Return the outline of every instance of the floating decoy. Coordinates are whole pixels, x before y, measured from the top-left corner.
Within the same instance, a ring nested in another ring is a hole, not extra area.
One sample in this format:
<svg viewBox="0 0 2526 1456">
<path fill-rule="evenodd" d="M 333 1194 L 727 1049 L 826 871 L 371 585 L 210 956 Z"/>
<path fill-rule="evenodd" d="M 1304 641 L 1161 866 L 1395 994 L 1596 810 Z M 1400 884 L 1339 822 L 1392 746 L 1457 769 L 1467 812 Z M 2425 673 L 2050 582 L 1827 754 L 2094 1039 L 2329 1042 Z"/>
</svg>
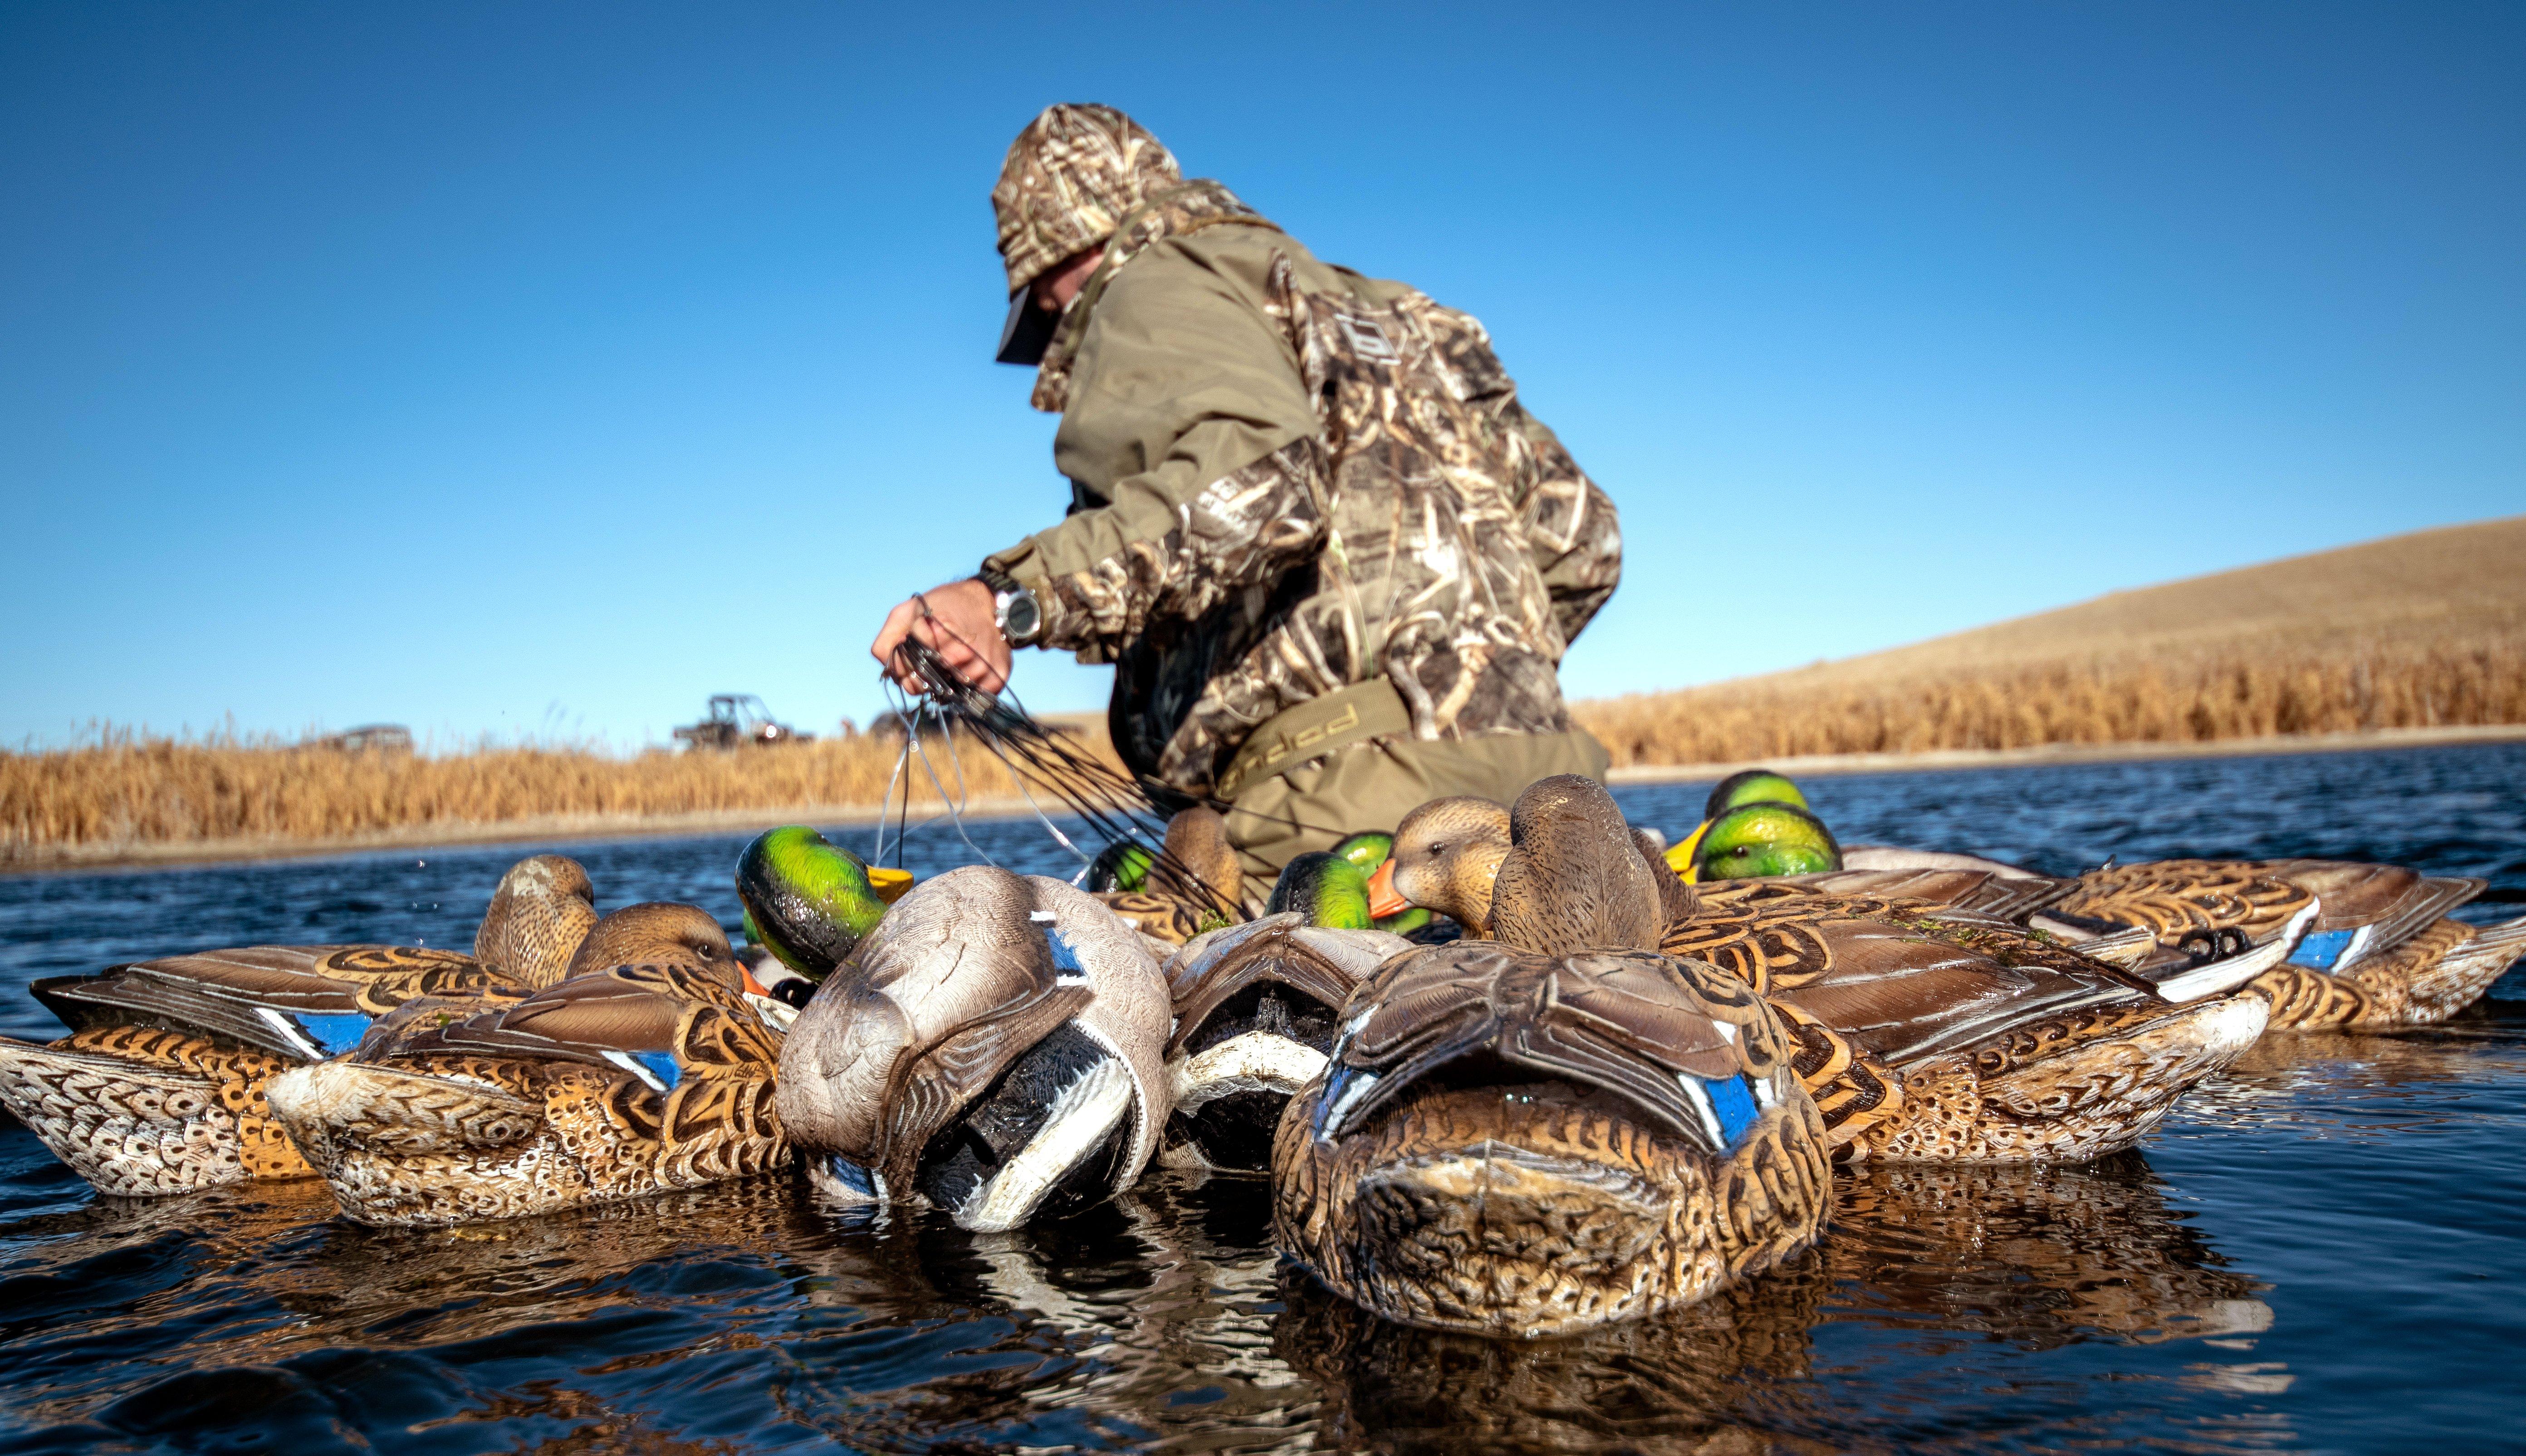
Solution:
<svg viewBox="0 0 2526 1456">
<path fill-rule="evenodd" d="M 2132 1144 L 2190 1087 L 2242 1053 L 2261 1031 L 2267 1009 L 2232 992 L 2280 959 L 2280 945 L 2258 946 L 2147 980 L 2128 970 L 2154 947 L 2137 930 L 2074 951 L 2012 922 L 1924 901 L 1829 894 L 1789 879 L 1735 879 L 1680 887 L 1694 896 L 1689 915 L 1666 909 L 1659 945 L 1670 955 L 1706 961 L 1763 993 L 1793 1027 L 1804 1083 L 1828 1123 L 1838 1158 L 2085 1161 Z M 1399 835 L 1397 884 L 1435 879 L 1462 898 L 1480 894 L 1474 870 L 1424 867 L 1420 840 Z M 1485 842 L 1506 830 L 1504 811 L 1459 805 L 1445 844 Z M 1491 924 L 1550 908 L 1505 875 L 1493 884 Z M 1645 873 L 1672 877 L 1665 861 L 1639 851 Z"/>
<path fill-rule="evenodd" d="M 973 865 L 925 880 L 899 901 L 802 1011 L 781 1056 L 780 1117 L 821 1189 L 845 1201 L 935 1206 L 967 1230 L 995 1230 L 1076 1211 L 1129 1187 L 1154 1153 L 1169 1108 L 1163 1050 L 1170 1029 L 1166 983 L 1139 935 L 1095 898 L 1057 880 Z"/>
<path fill-rule="evenodd" d="M 1173 1107 L 1159 1160 L 1166 1166 L 1261 1175 L 1270 1169 L 1273 1131 L 1289 1097 L 1324 1072 L 1337 1013 L 1362 979 L 1384 961 L 1414 946 L 1398 935 L 1369 927 L 1366 878 L 1349 858 L 1322 852 L 1299 855 L 1285 868 L 1262 919 L 1199 935 L 1171 959 L 1166 969 L 1175 1023 L 1165 1050 Z"/>
<path fill-rule="evenodd" d="M 2144 927 L 2169 953 L 2269 943 L 2287 937 L 2290 923 L 2313 909 L 2307 929 L 2287 946 L 2287 960 L 2258 976 L 2247 988 L 2271 1004 L 2273 1027 L 2293 1030 L 2383 1029 L 2437 1024 L 2474 1003 L 2526 950 L 2526 917 L 2483 928 L 2456 921 L 2446 914 L 2481 894 L 2487 881 L 2468 877 L 2434 877 L 2397 866 L 2320 860 L 2220 861 L 2195 859 L 2162 861 L 2095 871 L 2079 878 L 2072 892 L 2033 922 L 2069 938 L 2123 927 Z"/>
<path fill-rule="evenodd" d="M 1382 918 L 1396 916 L 1417 906 L 1451 918 L 1476 939 L 1488 935 L 1493 882 L 1510 848 L 1509 810 L 1495 801 L 1472 796 L 1451 796 L 1426 802 L 1406 815 L 1395 830 L 1389 855 L 1371 879 L 1371 915 Z"/>
<path fill-rule="evenodd" d="M 848 958 L 893 903 L 910 888 L 914 877 L 899 869 L 873 868 L 852 851 L 831 843 L 811 828 L 790 825 L 764 831 L 741 851 L 734 877 L 748 937 L 767 951 L 783 973 L 755 972 L 766 992 L 785 1009 L 766 1009 L 767 1018 L 784 1029 L 833 969 Z"/>
<path fill-rule="evenodd" d="M 574 860 L 538 855 L 513 866 L 496 888 L 471 956 L 443 949 L 380 945 L 261 946 L 216 950 L 113 967 L 99 976 L 39 979 L 30 991 L 71 1032 L 46 1046 L 0 1037 L 0 1100 L 49 1150 L 102 1192 L 122 1196 L 161 1196 L 256 1179 L 302 1179 L 316 1175 L 269 1114 L 265 1084 L 282 1071 L 350 1050 L 378 1019 L 415 1000 L 470 1007 L 487 997 L 518 996 L 561 979 L 595 917 L 587 876 Z"/>
<path fill-rule="evenodd" d="M 1690 1303 L 1774 1263 L 1817 1237 L 1827 1212 L 1828 1171 L 1824 1127 L 1790 1066 L 1795 1047 L 1781 1018 L 1741 981 L 1657 952 L 1658 891 L 1610 800 L 1584 779 L 1595 802 L 1566 779 L 1546 779 L 1522 794 L 1497 879 L 1526 889 L 1489 928 L 1500 938 L 1423 947 L 1387 961 L 1346 1003 L 1325 1076 L 1288 1103 L 1274 1147 L 1275 1240 L 1334 1291 L 1385 1317 L 1420 1327 L 1490 1334 L 1547 1335 Z"/>
<path fill-rule="evenodd" d="M 265 1091 L 272 1113 L 352 1220 L 379 1226 L 431 1226 L 530 1215 L 695 1186 L 785 1166 L 788 1156 L 772 1101 L 780 1039 L 749 1003 L 743 973 L 716 921 L 695 906 L 654 903 L 620 909 L 597 923 L 574 958 L 579 974 L 506 1004 L 471 1009 L 411 1003 L 379 1022 L 350 1056 L 295 1068 L 272 1079 Z"/>
<path fill-rule="evenodd" d="M 1671 866 L 1690 883 L 1699 843 L 1714 822 L 1729 810 L 1753 803 L 1779 803 L 1802 810 L 1810 808 L 1801 790 L 1788 778 L 1768 769 L 1752 768 L 1731 774 L 1716 783 L 1706 798 L 1701 824 L 1666 851 Z"/>
<path fill-rule="evenodd" d="M 1152 856 L 1128 844 L 1099 859 L 1105 870 L 1090 884 L 1100 902 L 1142 933 L 1169 946 L 1183 945 L 1203 931 L 1243 921 L 1243 871 L 1223 816 L 1206 806 L 1194 805 L 1170 818 L 1159 854 Z"/>
</svg>

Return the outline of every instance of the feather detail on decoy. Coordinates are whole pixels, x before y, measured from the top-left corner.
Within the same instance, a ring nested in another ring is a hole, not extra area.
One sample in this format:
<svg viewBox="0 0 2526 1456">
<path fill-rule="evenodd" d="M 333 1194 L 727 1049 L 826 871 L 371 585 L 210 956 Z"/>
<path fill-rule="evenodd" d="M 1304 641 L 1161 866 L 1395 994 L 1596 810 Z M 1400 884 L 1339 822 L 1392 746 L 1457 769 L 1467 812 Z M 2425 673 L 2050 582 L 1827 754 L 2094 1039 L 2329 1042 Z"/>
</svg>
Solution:
<svg viewBox="0 0 2526 1456">
<path fill-rule="evenodd" d="M 1167 1166 L 1251 1174 L 1269 1173 L 1273 1130 L 1288 1098 L 1323 1072 L 1337 1014 L 1359 981 L 1386 960 L 1414 948 L 1411 941 L 1367 926 L 1365 877 L 1354 862 L 1333 854 L 1305 854 L 1285 867 L 1263 919 L 1196 936 L 1166 967 L 1175 1027 L 1165 1050 L 1173 1107 L 1159 1160 Z"/>
<path fill-rule="evenodd" d="M 380 1017 L 417 1000 L 472 1006 L 485 996 L 518 995 L 560 977 L 592 917 L 586 875 L 575 861 L 539 855 L 514 866 L 499 883 L 476 943 L 492 961 L 448 950 L 379 945 L 265 946 L 216 950 L 115 967 L 98 976 L 41 979 L 29 988 L 72 1033 L 46 1046 L 0 1038 L 0 1099 L 55 1155 L 103 1192 L 126 1197 L 171 1194 L 245 1180 L 315 1176 L 269 1113 L 265 1085 L 279 1072 L 349 1050 Z"/>
<path fill-rule="evenodd" d="M 1160 852 L 1137 866 L 1141 879 L 1137 887 L 1099 890 L 1096 897 L 1121 919 L 1154 940 L 1173 946 L 1185 944 L 1201 932 L 1243 921 L 1243 872 L 1223 816 L 1206 806 L 1195 805 L 1177 812 L 1168 823 Z M 1131 863 L 1128 849 L 1116 858 L 1117 866 Z"/>
<path fill-rule="evenodd" d="M 1825 1131 L 1790 1065 L 1794 1046 L 1778 1016 L 1745 986 L 1704 968 L 1642 950 L 1550 955 L 1471 939 L 1391 958 L 1351 996 L 1324 1077 L 1288 1102 L 1274 1147 L 1274 1239 L 1332 1290 L 1386 1318 L 1425 1328 L 1526 1336 L 1555 1334 L 1690 1303 L 1771 1265 L 1818 1236 L 1830 1202 Z"/>
<path fill-rule="evenodd" d="M 2478 878 L 2426 876 L 2403 867 L 2293 858 L 2268 861 L 2171 860 L 2099 870 L 2079 878 L 2071 894 L 2037 915 L 2033 923 L 2070 939 L 2124 927 L 2140 927 L 2154 936 L 2163 960 L 2197 959 L 2240 946 L 2279 947 L 2286 957 L 2248 984 L 2247 990 L 2270 1003 L 2273 1027 L 2291 1030 L 2373 1030 L 2437 1024 L 2473 1003 L 2526 949 L 2526 920 L 2479 928 L 2447 917 L 2486 887 Z"/>
<path fill-rule="evenodd" d="M 1926 901 L 1826 894 L 1807 885 L 1851 874 L 1706 880 L 1689 887 L 1692 913 L 1679 919 L 1671 908 L 1685 902 L 1659 885 L 1669 909 L 1659 945 L 1668 955 L 1706 961 L 1766 994 L 1801 1041 L 1796 1070 L 1831 1130 L 1837 1157 L 2087 1160 L 2136 1142 L 2183 1091 L 2242 1054 L 2263 1028 L 2263 1007 L 2231 993 L 2278 961 L 2279 946 L 2248 947 L 2223 959 L 2181 961 L 2152 978 L 2120 965 L 2150 950 L 2137 935 L 2098 944 L 2099 956 L 2083 955 L 2013 923 Z M 1993 871 L 1942 871 L 1950 891 L 1982 893 Z M 1723 811 L 1719 825 L 1749 809 L 1783 808 L 1767 802 Z M 1513 893 L 1504 872 L 1495 897 Z"/>
<path fill-rule="evenodd" d="M 593 928 L 586 941 L 630 958 L 496 1005 L 471 1007 L 413 1002 L 378 1023 L 351 1056 L 284 1072 L 266 1088 L 272 1112 L 352 1219 L 382 1226 L 432 1226 L 528 1215 L 696 1186 L 783 1167 L 788 1156 L 772 1099 L 781 1037 L 756 1015 L 732 951 L 708 914 L 688 905 L 645 904 L 613 913 Z"/>
<path fill-rule="evenodd" d="M 926 880 L 904 897 L 801 1013 L 782 1058 L 781 1116 L 821 1188 L 845 1200 L 938 1206 L 967 1229 L 990 1231 L 1075 1211 L 1128 1188 L 1153 1154 L 1169 1108 L 1162 1051 L 1170 1028 L 1165 981 L 1137 933 L 1092 897 L 1060 881 L 974 865 Z"/>
</svg>

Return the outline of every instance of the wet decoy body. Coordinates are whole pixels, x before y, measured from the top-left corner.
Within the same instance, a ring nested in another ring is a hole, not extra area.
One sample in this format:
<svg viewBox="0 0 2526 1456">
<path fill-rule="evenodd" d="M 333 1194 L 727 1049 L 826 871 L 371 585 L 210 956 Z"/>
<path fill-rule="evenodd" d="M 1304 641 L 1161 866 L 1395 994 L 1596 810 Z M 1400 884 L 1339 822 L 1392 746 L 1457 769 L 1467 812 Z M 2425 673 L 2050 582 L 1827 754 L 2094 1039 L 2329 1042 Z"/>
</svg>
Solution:
<svg viewBox="0 0 2526 1456">
<path fill-rule="evenodd" d="M 1748 879 L 1667 888 L 1659 946 L 1669 955 L 1705 961 L 1762 992 L 1793 1027 L 1799 1077 L 1826 1120 L 1838 1158 L 2086 1161 L 2136 1142 L 2184 1091 L 2245 1051 L 2263 1029 L 2265 1007 L 2230 993 L 2280 958 L 2277 944 L 2200 965 L 2187 959 L 2158 982 L 2125 969 L 2151 949 L 2146 935 L 2132 931 L 2074 952 L 2016 924 L 1925 901 L 1823 893 L 1794 879 Z M 1503 876 L 1494 889 L 1492 919 L 1516 919 L 1522 890 Z M 1639 860 L 1655 875 L 1666 867 L 1642 849 Z M 1692 896 L 1689 914 L 1677 915 L 1676 890 Z"/>
<path fill-rule="evenodd" d="M 2033 922 L 2069 939 L 2118 927 L 2144 927 L 2169 954 L 2287 940 L 2286 960 L 2256 978 L 2247 989 L 2270 1003 L 2273 1027 L 2291 1030 L 2379 1029 L 2440 1023 L 2474 1002 L 2526 949 L 2526 917 L 2487 928 L 2467 925 L 2446 914 L 2480 894 L 2486 881 L 2465 877 L 2434 877 L 2397 866 L 2304 859 L 2261 861 L 2172 860 L 2100 870 L 2079 878 L 2072 892 Z M 2313 909 L 2301 935 L 2292 936 L 2289 927 Z"/>
<path fill-rule="evenodd" d="M 784 1166 L 788 1156 L 772 1101 L 780 1038 L 748 1004 L 744 975 L 713 918 L 692 905 L 642 904 L 612 913 L 594 926 L 576 959 L 580 974 L 502 1005 L 474 1008 L 409 1004 L 379 1022 L 351 1056 L 293 1069 L 272 1079 L 265 1092 L 274 1115 L 353 1220 L 384 1226 L 429 1226 L 522 1216 L 690 1187 Z"/>
<path fill-rule="evenodd" d="M 1283 871 L 1263 919 L 1199 935 L 1169 961 L 1166 970 L 1175 1024 L 1165 1051 L 1173 1107 L 1159 1160 L 1166 1166 L 1250 1174 L 1269 1173 L 1273 1132 L 1288 1098 L 1324 1072 L 1337 1015 L 1358 983 L 1387 959 L 1413 949 L 1412 941 L 1367 926 L 1365 877 L 1354 863 L 1335 853 L 1299 855 Z"/>
<path fill-rule="evenodd" d="M 1243 872 L 1223 816 L 1206 806 L 1194 805 L 1171 817 L 1163 840 L 1162 852 L 1142 866 L 1138 884 L 1099 891 L 1097 897 L 1116 915 L 1154 940 L 1180 946 L 1204 931 L 1243 920 Z"/>
<path fill-rule="evenodd" d="M 1334 1291 L 1387 1318 L 1432 1329 L 1531 1336 L 1562 1332 L 1695 1301 L 1813 1241 L 1825 1218 L 1828 1173 L 1823 1126 L 1790 1067 L 1794 1047 L 1781 1019 L 1743 983 L 1656 952 L 1655 889 L 1611 802 L 1563 778 L 1529 788 L 1498 877 L 1537 902 L 1491 918 L 1500 939 L 1422 947 L 1387 961 L 1346 1003 L 1326 1075 L 1288 1103 L 1274 1149 L 1275 1240 Z"/>
<path fill-rule="evenodd" d="M 1163 1049 L 1170 1029 L 1166 982 L 1138 934 L 1092 896 L 1056 880 L 974 865 L 929 879 L 907 893 L 802 1012 L 783 1052 L 779 1112 L 820 1187 L 844 1200 L 936 1206 L 968 1230 L 1003 1230 L 1086 1207 L 1129 1187 L 1154 1153 L 1169 1107 Z"/>
<path fill-rule="evenodd" d="M 263 946 L 216 950 L 115 967 L 98 976 L 51 978 L 34 982 L 31 993 L 70 1029 L 70 1034 L 45 1046 L 0 1037 L 0 1103 L 33 1131 L 49 1150 L 104 1193 L 153 1197 L 257 1179 L 308 1178 L 316 1175 L 272 1117 L 264 1092 L 273 1076 L 352 1049 L 378 1019 L 414 1001 L 471 1007 L 487 997 L 518 996 L 561 979 L 594 916 L 586 875 L 575 861 L 539 855 L 513 866 L 497 887 L 471 956 L 448 950 L 379 945 Z"/>
</svg>

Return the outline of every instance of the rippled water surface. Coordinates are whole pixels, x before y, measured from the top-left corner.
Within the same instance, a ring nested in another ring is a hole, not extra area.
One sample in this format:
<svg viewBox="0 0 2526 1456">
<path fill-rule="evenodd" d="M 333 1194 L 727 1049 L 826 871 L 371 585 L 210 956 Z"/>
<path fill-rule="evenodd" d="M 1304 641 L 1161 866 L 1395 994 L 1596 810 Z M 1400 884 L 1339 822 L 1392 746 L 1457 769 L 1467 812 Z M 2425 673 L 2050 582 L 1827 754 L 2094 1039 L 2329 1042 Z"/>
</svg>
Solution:
<svg viewBox="0 0 2526 1456">
<path fill-rule="evenodd" d="M 759 1180 L 580 1214 L 429 1233 L 371 1231 L 338 1219 L 321 1184 L 278 1184 L 146 1203 L 100 1199 L 0 1116 L 0 1444 L 12 1449 L 725 1451 L 780 1448 L 1596 1450 L 2086 1449 L 2336 1451 L 2516 1448 L 2526 1422 L 2526 986 L 2515 973 L 2449 1027 L 2398 1036 L 2275 1038 L 2186 1102 L 2139 1151 L 2082 1169 L 1882 1169 L 1844 1181 L 1828 1241 L 1796 1264 L 1707 1307 L 1577 1339 L 1514 1345 L 1428 1335 L 1368 1321 L 1275 1264 L 1258 1183 L 1159 1177 L 1119 1207 L 1017 1235 L 969 1235 L 933 1217 L 847 1217 L 786 1180 Z M 1808 788 L 1844 840 L 1937 844 L 2072 872 L 2107 858 L 2301 854 L 2376 859 L 2493 879 L 2478 921 L 2526 911 L 2526 746 L 1817 778 Z M 0 881 L 0 1031 L 47 1039 L 59 1030 L 22 991 L 27 979 L 188 949 L 260 942 L 466 943 L 512 848 Z M 576 846 L 606 905 L 688 898 L 734 922 L 733 837 Z M 973 836 L 1011 867 L 1068 873 L 1038 827 L 995 823 Z M 1688 829 L 1706 784 L 1624 788 L 1634 822 Z M 912 867 L 929 874 L 971 855 L 952 831 L 915 836 Z"/>
</svg>

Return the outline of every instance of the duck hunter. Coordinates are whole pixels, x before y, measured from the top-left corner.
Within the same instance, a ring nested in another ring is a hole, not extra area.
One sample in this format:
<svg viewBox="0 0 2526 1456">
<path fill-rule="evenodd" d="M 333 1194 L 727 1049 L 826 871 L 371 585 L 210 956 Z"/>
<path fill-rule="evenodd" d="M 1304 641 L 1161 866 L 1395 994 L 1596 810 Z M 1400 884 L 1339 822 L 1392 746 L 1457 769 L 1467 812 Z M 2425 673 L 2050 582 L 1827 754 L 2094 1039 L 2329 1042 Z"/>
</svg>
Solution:
<svg viewBox="0 0 2526 1456">
<path fill-rule="evenodd" d="M 1214 179 L 1187 179 L 1153 134 L 1112 107 L 1060 104 L 1041 112 L 1013 142 L 991 198 L 1012 300 L 997 359 L 1036 368 L 1032 405 L 1061 415 L 1053 458 L 1073 489 L 1065 520 L 986 558 L 975 577 L 930 589 L 892 609 L 871 650 L 908 688 L 918 685 L 894 652 L 907 636 L 930 644 L 951 670 L 987 692 L 1006 684 L 1014 646 L 1062 649 L 1116 669 L 1109 728 L 1122 760 L 1168 809 L 1204 801 L 1223 809 L 1251 885 L 1356 828 L 1389 828 L 1427 799 L 1466 793 L 1510 803 L 1527 783 L 1559 773 L 1603 777 L 1607 752 L 1566 713 L 1556 664 L 1618 585 L 1621 548 L 1614 505 L 1520 402 L 1480 323 L 1407 286 L 1326 264 Z"/>
</svg>

